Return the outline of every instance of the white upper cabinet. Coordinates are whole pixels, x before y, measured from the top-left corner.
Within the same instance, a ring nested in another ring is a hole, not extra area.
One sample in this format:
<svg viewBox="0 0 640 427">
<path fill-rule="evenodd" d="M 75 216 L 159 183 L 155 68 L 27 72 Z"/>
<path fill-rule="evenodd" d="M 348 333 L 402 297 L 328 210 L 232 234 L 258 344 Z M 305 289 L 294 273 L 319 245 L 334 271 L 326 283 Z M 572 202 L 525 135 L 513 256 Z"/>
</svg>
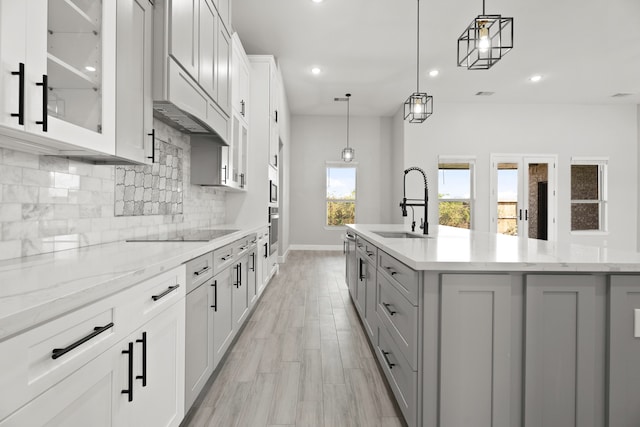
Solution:
<svg viewBox="0 0 640 427">
<path fill-rule="evenodd" d="M 229 37 L 225 28 L 221 23 L 220 16 L 213 0 L 156 0 L 154 19 L 154 77 L 153 89 L 154 109 L 164 121 L 185 132 L 196 133 L 211 133 L 212 130 L 220 136 L 226 145 L 229 138 L 230 94 L 229 82 L 230 52 Z"/>
<path fill-rule="evenodd" d="M 151 97 L 152 5 L 147 1 L 27 0 L 3 0 L 0 6 L 0 132 L 8 138 L 2 138 L 2 146 L 42 154 L 53 154 L 120 163 L 144 163 L 151 154 L 151 130 L 152 122 Z"/>
<path fill-rule="evenodd" d="M 248 109 L 250 90 L 250 64 L 244 49 L 237 33 L 232 36 L 233 51 L 232 52 L 232 110 L 240 115 L 245 122 L 249 123 L 248 113 Z"/>
</svg>

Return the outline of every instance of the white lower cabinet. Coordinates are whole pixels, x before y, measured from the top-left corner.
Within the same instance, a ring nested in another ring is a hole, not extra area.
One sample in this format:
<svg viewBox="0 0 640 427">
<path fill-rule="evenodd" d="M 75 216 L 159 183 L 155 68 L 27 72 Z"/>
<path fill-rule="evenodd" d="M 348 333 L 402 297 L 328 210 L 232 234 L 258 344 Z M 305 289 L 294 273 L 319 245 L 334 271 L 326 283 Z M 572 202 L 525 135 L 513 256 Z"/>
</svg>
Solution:
<svg viewBox="0 0 640 427">
<path fill-rule="evenodd" d="M 213 345 L 213 320 L 215 305 L 215 281 L 212 279 L 189 293 L 186 298 L 186 327 L 185 346 L 186 350 L 185 369 L 185 408 L 189 408 L 193 403 L 214 370 Z"/>
<path fill-rule="evenodd" d="M 214 276 L 214 305 L 215 305 L 213 317 L 213 343 L 214 369 L 221 361 L 233 338 L 232 292 L 233 285 L 232 278 L 232 271 L 234 271 L 231 267 L 227 267 L 221 272 Z"/>
<path fill-rule="evenodd" d="M 122 342 L 121 350 L 128 352 L 133 343 L 133 354 L 123 353 L 120 365 L 121 369 L 122 391 L 120 404 L 124 418 L 119 425 L 168 427 L 179 425 L 184 415 L 184 367 L 185 312 L 184 299 L 181 303 L 174 304 Z M 130 357 L 134 357 L 132 366 L 129 361 Z"/>
<path fill-rule="evenodd" d="M 248 287 L 246 278 L 247 272 L 247 264 L 248 258 L 245 254 L 233 268 L 232 274 L 235 276 L 232 280 L 233 282 L 232 295 L 233 310 L 234 332 L 239 330 L 246 319 L 249 312 Z"/>
<path fill-rule="evenodd" d="M 121 386 L 117 370 L 119 365 L 120 353 L 115 347 L 105 352 L 41 395 L 27 404 L 0 423 L 1 427 L 48 426 L 83 427 L 89 425 L 97 427 L 119 426 L 117 422 L 121 400 Z M 5 389 L 3 393 L 9 392 Z"/>
<path fill-rule="evenodd" d="M 104 300 L 75 311 L 0 343 L 0 365 L 12 368 L 10 373 L 0 375 L 0 426 L 32 427 L 45 426 L 178 426 L 184 415 L 185 268 L 182 266 L 157 276 Z"/>
</svg>

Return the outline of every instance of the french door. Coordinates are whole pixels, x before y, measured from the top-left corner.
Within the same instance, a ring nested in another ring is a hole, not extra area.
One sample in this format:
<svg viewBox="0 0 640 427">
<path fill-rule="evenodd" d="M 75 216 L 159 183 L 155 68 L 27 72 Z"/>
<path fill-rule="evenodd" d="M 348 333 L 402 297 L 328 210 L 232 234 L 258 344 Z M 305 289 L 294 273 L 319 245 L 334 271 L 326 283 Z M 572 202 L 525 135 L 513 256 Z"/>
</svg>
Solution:
<svg viewBox="0 0 640 427">
<path fill-rule="evenodd" d="M 557 182 L 556 175 L 557 155 L 491 155 L 491 198 L 490 231 L 509 235 L 546 240 L 555 240 L 556 234 L 556 206 Z"/>
</svg>

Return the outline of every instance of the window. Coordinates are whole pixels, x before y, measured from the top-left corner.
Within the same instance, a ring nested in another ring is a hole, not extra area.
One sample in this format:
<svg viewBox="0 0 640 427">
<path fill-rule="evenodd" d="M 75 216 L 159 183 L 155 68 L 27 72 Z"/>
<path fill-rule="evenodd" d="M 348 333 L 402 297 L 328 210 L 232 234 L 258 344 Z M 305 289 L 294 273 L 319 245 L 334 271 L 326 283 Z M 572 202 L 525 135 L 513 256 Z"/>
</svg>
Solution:
<svg viewBox="0 0 640 427">
<path fill-rule="evenodd" d="M 326 166 L 326 226 L 341 226 L 355 223 L 356 199 L 356 169 L 353 165 L 347 166 L 342 166 L 339 164 L 334 164 Z"/>
<path fill-rule="evenodd" d="M 607 163 L 607 159 L 579 159 L 573 158 L 571 163 L 571 231 L 606 231 L 607 197 L 606 185 Z"/>
<path fill-rule="evenodd" d="M 461 228 L 471 229 L 472 225 L 472 219 L 474 179 L 474 166 L 475 160 L 471 159 L 457 158 L 447 158 L 442 156 L 439 158 L 438 181 L 439 224 Z"/>
</svg>

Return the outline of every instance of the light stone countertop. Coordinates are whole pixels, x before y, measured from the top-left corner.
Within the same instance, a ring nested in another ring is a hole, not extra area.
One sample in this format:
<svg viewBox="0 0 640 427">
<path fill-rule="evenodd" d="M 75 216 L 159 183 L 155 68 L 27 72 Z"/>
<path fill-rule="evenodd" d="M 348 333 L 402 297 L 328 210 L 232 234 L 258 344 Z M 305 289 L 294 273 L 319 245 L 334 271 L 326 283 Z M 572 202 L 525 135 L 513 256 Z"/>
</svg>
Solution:
<svg viewBox="0 0 640 427">
<path fill-rule="evenodd" d="M 521 238 L 486 232 L 473 231 L 445 226 L 430 226 L 430 235 L 425 238 L 384 238 L 373 232 L 378 231 L 386 231 L 390 232 L 409 231 L 408 226 L 397 224 L 354 224 L 347 227 L 399 260 L 416 270 L 495 272 L 597 272 L 606 273 L 619 272 L 623 273 L 640 272 L 640 253 L 616 250 L 609 248 Z"/>
<path fill-rule="evenodd" d="M 100 300 L 168 270 L 172 269 L 194 258 L 232 242 L 242 237 L 267 227 L 267 223 L 253 227 L 242 227 L 233 225 L 215 226 L 207 229 L 233 229 L 238 231 L 208 242 L 116 242 L 8 260 L 0 262 L 0 341 L 71 311 Z"/>
</svg>

